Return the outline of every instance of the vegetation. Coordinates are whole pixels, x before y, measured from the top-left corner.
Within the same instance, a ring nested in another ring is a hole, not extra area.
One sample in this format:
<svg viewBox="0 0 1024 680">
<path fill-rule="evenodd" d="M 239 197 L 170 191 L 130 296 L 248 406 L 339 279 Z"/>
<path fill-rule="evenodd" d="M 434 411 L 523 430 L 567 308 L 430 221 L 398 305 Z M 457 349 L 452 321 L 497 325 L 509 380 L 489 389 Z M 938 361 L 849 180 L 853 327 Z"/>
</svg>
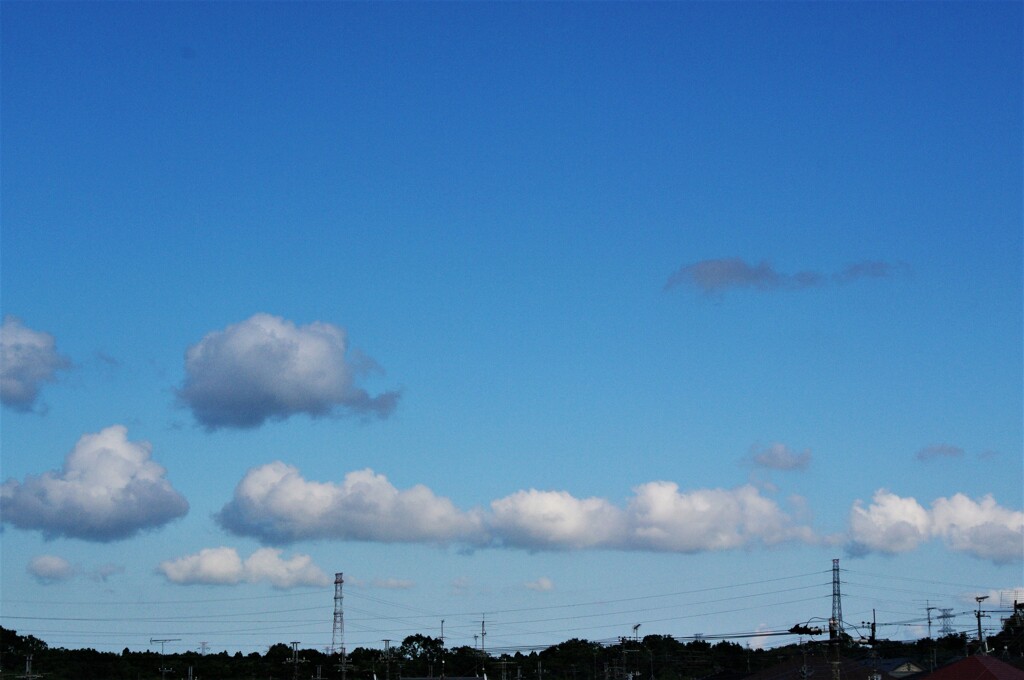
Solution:
<svg viewBox="0 0 1024 680">
<path fill-rule="evenodd" d="M 485 655 L 471 647 L 444 648 L 440 639 L 416 634 L 387 650 L 356 648 L 347 657 L 346 677 L 355 680 L 398 680 L 402 678 L 477 677 L 485 673 L 493 680 L 694 680 L 700 678 L 738 678 L 810 653 L 823 653 L 828 641 L 758 650 L 729 641 L 692 640 L 685 642 L 669 636 L 651 634 L 641 639 L 624 638 L 612 646 L 575 638 L 539 651 Z M 279 680 L 321 678 L 334 680 L 341 677 L 340 658 L 314 649 L 299 649 L 296 654 L 290 646 L 280 643 L 270 646 L 265 653 L 205 654 L 190 652 L 162 655 L 154 651 L 113 653 L 86 649 L 51 648 L 40 639 L 0 627 L 0 679 L 24 676 L 26 657 L 32 655 L 33 672 L 43 680 L 176 680 L 191 677 L 197 680 Z M 962 633 L 934 640 L 927 639 L 910 642 L 844 640 L 844 655 L 855 659 L 871 657 L 913 659 L 926 668 L 933 660 L 940 664 L 974 649 L 977 643 Z M 989 642 L 994 653 L 1020 659 L 1023 653 L 1024 610 L 1018 610 Z"/>
</svg>

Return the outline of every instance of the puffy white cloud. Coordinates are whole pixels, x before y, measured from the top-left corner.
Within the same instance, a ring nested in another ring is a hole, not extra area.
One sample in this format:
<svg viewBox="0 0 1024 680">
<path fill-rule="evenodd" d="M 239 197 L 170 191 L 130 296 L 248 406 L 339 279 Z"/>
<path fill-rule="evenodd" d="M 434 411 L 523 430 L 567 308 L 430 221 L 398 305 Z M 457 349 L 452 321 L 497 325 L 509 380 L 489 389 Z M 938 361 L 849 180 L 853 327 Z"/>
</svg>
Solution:
<svg viewBox="0 0 1024 680">
<path fill-rule="evenodd" d="M 752 450 L 751 457 L 752 462 L 761 467 L 779 470 L 792 470 L 805 469 L 809 466 L 811 459 L 811 453 L 808 448 L 798 453 L 782 443 L 775 443 L 765 447 Z"/>
<path fill-rule="evenodd" d="M 333 582 L 313 561 L 309 555 L 296 555 L 286 561 L 280 558 L 281 551 L 273 548 L 263 548 L 256 551 L 245 561 L 244 568 L 247 580 L 251 582 L 268 582 L 276 588 L 284 589 L 302 586 L 325 586 Z"/>
<path fill-rule="evenodd" d="M 687 553 L 738 548 L 760 543 L 770 545 L 790 540 L 813 541 L 813 532 L 807 527 L 797 526 L 775 501 L 764 496 L 752 484 L 730 489 L 701 489 L 681 494 L 676 483 L 660 481 L 639 486 L 628 507 L 630 531 L 627 547 Z"/>
<path fill-rule="evenodd" d="M 206 548 L 195 554 L 162 562 L 158 568 L 171 582 L 182 584 L 215 584 L 224 585 L 237 584 L 242 580 L 243 572 L 242 560 L 235 549 L 226 547 Z"/>
<path fill-rule="evenodd" d="M 27 566 L 27 571 L 40 582 L 46 584 L 69 580 L 75 575 L 76 569 L 66 560 L 58 556 L 50 555 L 40 555 L 33 558 Z"/>
<path fill-rule="evenodd" d="M 902 498 L 881 488 L 874 494 L 871 505 L 865 508 L 860 500 L 855 501 L 850 513 L 850 552 L 854 554 L 864 554 L 870 552 L 893 554 L 907 552 L 914 549 L 929 536 L 930 519 L 927 511 L 914 498 Z"/>
<path fill-rule="evenodd" d="M 367 469 L 346 474 L 342 484 L 308 481 L 296 469 L 279 461 L 251 469 L 237 486 L 233 498 L 217 515 L 218 522 L 228 531 L 274 544 L 306 539 L 335 539 L 386 542 L 417 542 L 524 548 L 530 550 L 612 549 L 687 552 L 731 549 L 794 540 L 814 543 L 818 540 L 810 528 L 799 525 L 773 501 L 751 485 L 731 489 L 707 489 L 684 493 L 672 482 L 653 482 L 636 487 L 634 496 L 623 509 L 602 498 L 579 499 L 564 491 L 523 490 L 492 502 L 489 513 L 478 509 L 463 512 L 422 485 L 405 490 L 396 489 L 384 476 Z"/>
<path fill-rule="evenodd" d="M 549 578 L 543 576 L 532 582 L 528 582 L 524 584 L 525 588 L 538 592 L 546 592 L 554 590 L 554 582 Z"/>
<path fill-rule="evenodd" d="M 373 396 L 356 384 L 358 378 L 379 367 L 368 357 L 346 359 L 347 345 L 345 330 L 333 325 L 319 322 L 299 326 L 282 318 L 266 314 L 256 314 L 247 320 L 210 333 L 187 350 L 185 361 L 186 380 L 178 393 L 179 399 L 191 409 L 197 421 L 210 430 L 225 427 L 250 428 L 259 426 L 269 419 L 284 419 L 302 412 L 312 417 L 322 417 L 344 410 L 357 414 L 385 417 L 395 409 L 399 395 L 395 391 Z"/>
<path fill-rule="evenodd" d="M 755 487 L 747 485 L 734 489 L 705 489 L 684 493 L 673 482 L 657 481 L 637 486 L 625 509 L 598 498 L 578 499 L 563 491 L 521 491 L 493 502 L 489 524 L 496 539 L 502 544 L 532 549 L 564 549 L 597 548 L 628 550 L 644 550 L 688 553 L 739 548 L 758 543 L 772 544 L 788 540 L 813 540 L 813 535 L 809 528 L 796 526 L 774 501 L 761 495 Z"/>
<path fill-rule="evenodd" d="M 348 473 L 341 484 L 315 482 L 304 479 L 296 468 L 277 461 L 249 471 L 235 489 L 234 497 L 217 515 L 218 520 L 223 527 L 236 534 L 256 537 L 273 544 L 304 539 L 330 538 L 384 542 L 479 543 L 483 540 L 482 522 L 478 513 L 460 511 L 448 499 L 437 496 L 425 486 L 418 485 L 406 490 L 398 490 L 384 476 L 367 469 Z"/>
<path fill-rule="evenodd" d="M 54 338 L 46 333 L 32 330 L 23 325 L 19 319 L 6 315 L 0 327 L 0 403 L 15 410 L 24 412 L 32 411 L 43 383 L 55 381 L 57 371 L 70 367 L 70 361 L 57 352 Z"/>
<path fill-rule="evenodd" d="M 532 489 L 527 491 L 520 491 L 491 503 L 490 526 L 501 542 L 507 545 L 536 549 L 549 548 L 585 548 L 605 546 L 619 542 L 625 533 L 625 513 L 607 501 L 599 498 L 578 499 L 563 491 L 540 491 Z"/>
<path fill-rule="evenodd" d="M 923 541 L 935 537 L 941 538 L 951 550 L 965 553 L 1000 564 L 1024 560 L 1024 513 L 999 506 L 990 494 L 977 501 L 958 493 L 949 498 L 940 498 L 933 501 L 929 511 L 912 498 L 903 498 L 882 489 L 874 494 L 871 506 L 864 508 L 861 501 L 857 500 L 851 510 L 848 548 L 853 555 L 874 552 L 892 554 L 906 552 L 915 548 Z"/>
<path fill-rule="evenodd" d="M 948 498 L 940 498 L 932 503 L 932 533 L 944 539 L 951 549 L 968 553 L 980 558 L 990 560 L 996 563 L 1005 563 L 1024 560 L 1024 512 L 1010 510 L 999 506 L 991 495 L 986 495 L 978 502 L 960 493 Z"/>
<path fill-rule="evenodd" d="M 165 469 L 150 459 L 151 447 L 148 442 L 129 442 L 125 426 L 115 425 L 94 434 L 83 435 L 66 458 L 62 470 L 27 477 L 23 483 L 10 479 L 0 486 L 0 510 L 2 521 L 23 529 L 39 530 L 48 538 L 63 536 L 103 542 L 127 538 L 143 530 L 159 527 L 188 513 L 188 502 L 164 479 Z"/>
<path fill-rule="evenodd" d="M 839 272 L 830 276 L 820 272 L 807 270 L 791 274 L 779 272 L 767 261 L 751 264 L 740 258 L 720 258 L 704 260 L 682 266 L 667 281 L 664 286 L 666 290 L 683 285 L 696 289 L 706 295 L 718 296 L 731 289 L 754 289 L 763 291 L 804 289 L 829 284 L 843 284 L 866 278 L 888 278 L 910 270 L 905 263 L 889 263 L 881 261 L 866 261 L 850 264 Z"/>
<path fill-rule="evenodd" d="M 281 551 L 273 548 L 261 548 L 243 561 L 233 547 L 203 548 L 199 553 L 163 562 L 157 568 L 170 581 L 178 584 L 235 585 L 242 582 L 253 583 L 267 582 L 279 590 L 302 586 L 327 586 L 331 581 L 327 574 L 313 563 L 309 555 L 298 555 L 286 560 L 281 558 Z"/>
</svg>

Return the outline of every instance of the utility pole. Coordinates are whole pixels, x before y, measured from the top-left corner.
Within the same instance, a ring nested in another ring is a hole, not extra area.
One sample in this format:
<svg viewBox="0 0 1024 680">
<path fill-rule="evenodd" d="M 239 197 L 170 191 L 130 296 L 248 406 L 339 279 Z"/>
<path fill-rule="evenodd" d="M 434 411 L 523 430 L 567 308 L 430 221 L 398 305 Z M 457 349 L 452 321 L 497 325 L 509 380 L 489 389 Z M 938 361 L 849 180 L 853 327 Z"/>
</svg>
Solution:
<svg viewBox="0 0 1024 680">
<path fill-rule="evenodd" d="M 292 651 L 292 658 L 285 663 L 291 663 L 293 666 L 293 680 L 298 680 L 298 668 L 300 663 L 304 663 L 305 659 L 299 659 L 298 654 L 298 649 L 299 641 L 291 641 Z"/>
<path fill-rule="evenodd" d="M 177 638 L 173 638 L 159 639 L 151 638 L 149 643 L 159 643 L 161 646 L 161 668 L 158 669 L 161 674 L 162 680 L 166 680 L 166 673 L 174 672 L 172 668 L 166 667 L 164 658 L 164 645 L 168 642 L 181 641 Z"/>
<path fill-rule="evenodd" d="M 390 639 L 383 639 L 385 646 L 386 673 L 386 680 L 390 680 Z"/>
<path fill-rule="evenodd" d="M 441 680 L 445 680 L 445 645 L 444 626 L 445 620 L 441 618 L 441 633 L 440 637 L 441 645 L 441 660 L 440 658 L 441 666 Z"/>
<path fill-rule="evenodd" d="M 33 673 L 32 670 L 32 661 L 33 655 L 29 654 L 26 658 L 26 669 L 23 675 L 15 676 L 18 678 L 26 680 L 37 680 L 43 677 L 41 674 Z"/>
<path fill-rule="evenodd" d="M 485 615 L 482 614 L 481 629 L 481 652 L 482 656 L 486 657 L 485 639 L 486 635 L 485 619 Z"/>
<path fill-rule="evenodd" d="M 936 662 L 936 646 L 934 638 L 932 636 L 932 620 L 931 611 L 938 609 L 930 605 L 929 601 L 926 600 L 926 610 L 928 625 L 928 637 L 931 644 L 930 666 L 929 671 L 934 671 Z"/>
<path fill-rule="evenodd" d="M 979 651 L 982 655 L 986 655 L 988 653 L 987 646 L 983 636 L 981 620 L 984 617 L 988 617 L 988 615 L 982 613 L 981 607 L 981 603 L 989 597 L 988 595 L 974 597 L 979 607 L 976 612 L 979 647 Z"/>
</svg>

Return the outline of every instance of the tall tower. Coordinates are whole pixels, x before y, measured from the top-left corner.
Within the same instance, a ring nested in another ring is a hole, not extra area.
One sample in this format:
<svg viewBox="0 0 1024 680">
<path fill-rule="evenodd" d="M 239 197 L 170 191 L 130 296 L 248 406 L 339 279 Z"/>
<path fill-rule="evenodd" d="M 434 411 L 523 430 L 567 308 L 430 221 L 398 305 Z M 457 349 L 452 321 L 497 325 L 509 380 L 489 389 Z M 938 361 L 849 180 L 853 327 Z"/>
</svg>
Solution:
<svg viewBox="0 0 1024 680">
<path fill-rule="evenodd" d="M 344 635 L 343 594 L 343 573 L 339 572 L 335 574 L 334 608 L 331 653 L 332 654 L 340 653 L 342 657 L 342 663 L 344 664 L 346 652 L 345 648 Z"/>
<path fill-rule="evenodd" d="M 839 559 L 835 558 L 833 562 L 832 574 L 833 580 L 832 613 L 829 623 L 830 646 L 833 651 L 833 658 L 830 663 L 832 680 L 841 680 L 840 661 L 839 651 L 841 642 L 842 624 Z"/>
<path fill-rule="evenodd" d="M 830 639 L 838 639 L 842 630 L 842 618 L 839 559 L 833 559 L 832 576 L 832 615 L 829 624 Z"/>
<path fill-rule="evenodd" d="M 951 621 L 955 618 L 955 614 L 953 612 L 953 608 L 940 608 L 941 614 L 936 617 L 942 621 L 940 626 L 939 633 L 940 636 L 948 636 L 954 634 L 954 629 Z"/>
</svg>

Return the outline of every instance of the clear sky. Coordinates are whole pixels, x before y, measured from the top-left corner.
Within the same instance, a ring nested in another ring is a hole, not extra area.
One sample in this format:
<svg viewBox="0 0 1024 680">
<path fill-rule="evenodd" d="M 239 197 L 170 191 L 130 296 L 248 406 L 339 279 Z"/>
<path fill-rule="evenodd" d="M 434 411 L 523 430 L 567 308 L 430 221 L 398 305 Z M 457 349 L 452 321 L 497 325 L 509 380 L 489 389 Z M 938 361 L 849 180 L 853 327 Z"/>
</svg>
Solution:
<svg viewBox="0 0 1024 680">
<path fill-rule="evenodd" d="M 856 627 L 876 609 L 886 637 L 923 637 L 927 606 L 953 609 L 956 630 L 971 630 L 973 596 L 1024 587 L 1022 386 L 1022 5 L 1018 3 L 396 3 L 6 3 L 2 4 L 2 476 L 2 624 L 59 646 L 146 649 L 151 638 L 179 638 L 167 648 L 260 651 L 273 642 L 331 645 L 334 572 L 345 572 L 346 646 L 377 646 L 419 631 L 469 645 L 485 619 L 488 650 L 551 644 L 573 637 L 605 640 L 639 631 L 682 636 L 781 629 L 831 615 L 831 559 L 841 558 L 844 620 Z"/>
</svg>

